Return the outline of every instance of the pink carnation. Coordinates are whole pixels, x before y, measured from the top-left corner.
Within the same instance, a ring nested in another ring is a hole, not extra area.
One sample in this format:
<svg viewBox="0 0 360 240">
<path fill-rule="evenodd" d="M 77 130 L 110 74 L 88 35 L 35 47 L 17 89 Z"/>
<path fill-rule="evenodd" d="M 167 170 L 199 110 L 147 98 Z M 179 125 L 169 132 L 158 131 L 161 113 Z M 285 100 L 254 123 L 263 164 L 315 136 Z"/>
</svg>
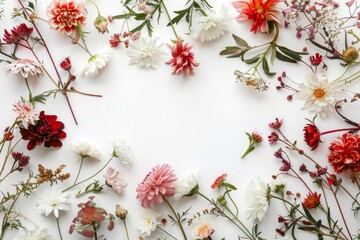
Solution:
<svg viewBox="0 0 360 240">
<path fill-rule="evenodd" d="M 120 173 L 115 169 L 109 166 L 104 177 L 105 177 L 107 185 L 108 185 L 120 194 L 122 194 L 121 195 L 125 193 L 125 189 L 127 186 L 127 184 L 123 179 Z"/>
<path fill-rule="evenodd" d="M 176 180 L 176 176 L 171 168 L 168 164 L 161 164 L 163 165 L 158 165 L 151 170 L 147 175 L 143 181 L 138 186 L 136 190 L 137 192 L 137 196 L 136 198 L 140 200 L 141 204 L 145 209 L 149 207 L 153 208 L 154 204 L 154 199 L 158 203 L 163 203 L 163 197 L 170 197 L 174 195 L 175 191 L 173 184 Z"/>
</svg>

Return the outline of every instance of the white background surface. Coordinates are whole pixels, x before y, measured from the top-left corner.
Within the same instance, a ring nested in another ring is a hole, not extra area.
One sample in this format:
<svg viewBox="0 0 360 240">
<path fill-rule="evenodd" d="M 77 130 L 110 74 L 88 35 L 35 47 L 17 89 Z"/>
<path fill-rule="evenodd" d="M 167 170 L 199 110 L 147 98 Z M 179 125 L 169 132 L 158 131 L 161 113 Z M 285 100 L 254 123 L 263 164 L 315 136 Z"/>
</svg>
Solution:
<svg viewBox="0 0 360 240">
<path fill-rule="evenodd" d="M 242 218 L 251 228 L 251 223 L 245 220 L 245 208 L 241 191 L 249 180 L 255 176 L 262 176 L 268 183 L 281 165 L 273 156 L 273 152 L 279 147 L 269 145 L 265 139 L 270 132 L 267 125 L 277 117 L 284 118 L 284 130 L 292 139 L 299 139 L 299 143 L 306 151 L 310 149 L 302 141 L 302 129 L 306 122 L 305 118 L 312 118 L 313 114 L 300 110 L 303 102 L 297 100 L 290 102 L 286 101 L 287 92 L 280 92 L 275 89 L 277 82 L 276 77 L 272 78 L 269 91 L 261 93 L 252 90 L 241 83 L 235 83 L 234 69 L 249 69 L 238 59 L 228 59 L 218 55 L 225 46 L 234 45 L 231 33 L 212 43 L 203 44 L 184 34 L 179 34 L 194 46 L 195 58 L 201 65 L 195 69 L 195 75 L 186 77 L 171 74 L 172 69 L 168 65 L 160 64 L 156 70 L 142 70 L 137 66 L 129 65 L 124 46 L 108 50 L 109 36 L 120 31 L 122 22 L 116 21 L 109 25 L 109 34 L 99 35 L 91 24 L 96 13 L 94 8 L 88 3 L 89 16 L 85 30 L 91 31 L 86 43 L 94 54 L 107 50 L 112 54 L 112 59 L 106 68 L 94 79 L 79 76 L 74 85 L 79 90 L 91 93 L 102 94 L 103 98 L 94 98 L 73 94 L 68 94 L 79 124 L 75 126 L 63 96 L 58 95 L 55 100 L 49 98 L 46 105 L 39 104 L 36 108 L 58 116 L 58 120 L 64 122 L 67 138 L 63 140 L 63 147 L 59 149 L 38 147 L 30 152 L 25 150 L 27 142 L 21 142 L 18 151 L 22 149 L 31 156 L 30 169 L 36 170 L 39 163 L 48 168 L 57 166 L 63 163 L 68 166 L 64 170 L 72 173 L 71 179 L 58 185 L 63 190 L 73 182 L 78 165 L 76 154 L 68 146 L 73 139 L 80 137 L 97 144 L 103 153 L 103 163 L 87 160 L 80 179 L 96 172 L 111 155 L 112 149 L 110 141 L 115 136 L 123 137 L 132 148 L 135 159 L 134 165 L 128 168 L 115 159 L 108 165 L 120 170 L 128 184 L 127 193 L 122 197 L 108 187 L 94 199 L 97 205 L 111 212 L 115 212 L 115 204 L 121 204 L 130 210 L 127 219 L 131 239 L 137 239 L 138 235 L 135 226 L 137 212 L 141 207 L 136 198 L 136 188 L 153 166 L 159 163 L 169 163 L 179 177 L 191 170 L 198 170 L 200 190 L 210 196 L 217 197 L 216 191 L 210 189 L 213 180 L 222 173 L 228 173 L 228 180 L 240 189 L 234 195 L 240 209 Z M 27 98 L 27 92 L 22 79 L 7 73 L 3 68 L 0 74 L 1 83 L 0 94 L 1 119 L 0 126 L 2 130 L 13 121 L 15 115 L 11 110 L 12 104 L 22 96 Z M 58 64 L 65 57 L 70 56 L 75 69 L 79 73 L 87 58 L 87 54 L 78 47 L 71 44 L 69 39 L 48 28 L 47 23 L 38 23 Z M 35 207 L 36 199 L 48 190 L 49 186 L 45 184 L 28 199 L 20 198 L 15 208 L 41 226 L 47 227 L 54 239 L 58 239 L 55 218 L 43 216 L 37 213 Z M 86 196 L 79 199 L 72 198 L 73 204 L 70 211 L 61 213 L 60 221 L 64 239 L 86 239 L 76 233 L 71 235 L 67 233 L 72 220 L 79 209 L 76 204 L 88 200 Z M 284 212 L 278 203 L 272 203 L 264 221 L 260 225 L 265 237 L 271 239 L 275 234 L 275 228 L 281 227 L 277 222 L 277 214 Z M 245 23 L 241 24 L 234 20 L 229 31 L 253 43 L 269 41 L 265 35 L 249 33 L 249 25 Z M 285 68 L 295 81 L 303 82 L 309 71 L 301 65 L 289 65 L 277 61 L 276 66 L 271 68 L 281 73 Z M 213 239 L 237 239 L 232 227 L 223 219 L 219 220 L 212 217 L 216 221 Z M 244 159 L 239 159 L 249 144 L 245 132 L 251 132 L 255 129 L 263 133 L 265 141 L 256 146 L 256 150 Z M 210 206 L 200 198 L 182 200 L 175 204 L 179 213 L 191 207 L 192 214 Z M 306 45 L 294 37 L 295 32 L 281 29 L 280 42 L 295 50 L 300 50 Z M 98 2 L 103 16 L 121 14 L 121 3 L 113 0 L 105 3 Z M 44 76 L 30 81 L 31 88 L 35 94 L 52 88 L 50 80 Z M 104 233 L 108 240 L 126 239 L 122 224 L 117 219 L 115 229 L 110 233 L 104 228 L 100 229 L 100 233 Z M 318 119 L 319 125 L 325 129 L 343 127 L 342 121 L 333 114 L 329 119 Z M 324 137 L 325 144 L 321 145 L 316 153 L 318 161 L 325 165 L 327 161 L 327 147 L 333 138 Z M 15 174 L 1 184 L 1 190 L 11 190 L 11 184 L 26 177 L 26 171 Z M 162 42 L 170 44 L 171 30 L 163 25 L 153 33 L 161 38 Z M 20 23 L 19 19 L 0 23 L 1 32 Z M 40 15 L 46 18 L 45 9 L 49 1 L 39 1 Z M 330 68 L 329 76 L 338 77 L 338 63 L 333 63 L 336 68 Z M 13 239 L 18 233 L 9 230 L 4 239 Z M 181 239 L 180 231 L 175 227 L 169 227 L 170 231 Z M 168 3 L 170 10 L 181 8 L 182 4 Z M 163 49 L 169 54 L 164 57 L 163 62 L 170 59 L 170 51 L 165 44 Z M 40 51 L 45 64 L 51 68 L 45 53 Z M 158 206 L 158 210 L 165 216 L 167 210 L 165 206 Z M 177 27 L 179 33 L 187 32 L 183 24 Z M 353 229 L 359 226 L 359 222 L 353 222 Z M 190 236 L 191 228 L 184 226 Z M 13 1 L 8 1 L 7 5 L 13 6 Z M 96 178 L 103 181 L 101 173 Z M 304 190 L 296 187 L 293 192 Z M 74 195 L 78 189 L 71 190 Z M 88 184 L 82 184 L 82 190 Z M 308 49 L 315 54 L 315 49 Z M 26 56 L 25 52 L 18 55 Z"/>
</svg>

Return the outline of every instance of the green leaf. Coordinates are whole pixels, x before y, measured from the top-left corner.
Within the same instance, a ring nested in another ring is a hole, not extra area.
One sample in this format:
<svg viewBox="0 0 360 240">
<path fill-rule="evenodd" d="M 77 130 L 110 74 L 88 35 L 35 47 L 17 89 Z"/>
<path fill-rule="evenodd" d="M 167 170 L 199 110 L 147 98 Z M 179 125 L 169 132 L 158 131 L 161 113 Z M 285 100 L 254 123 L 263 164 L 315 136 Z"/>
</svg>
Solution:
<svg viewBox="0 0 360 240">
<path fill-rule="evenodd" d="M 293 51 L 285 47 L 279 46 L 277 46 L 280 51 L 284 54 L 297 61 L 300 61 L 301 59 L 300 53 Z"/>
<path fill-rule="evenodd" d="M 276 46 L 274 45 L 273 44 L 271 48 L 271 52 L 270 61 L 271 65 L 273 65 L 275 61 L 276 55 Z"/>
<path fill-rule="evenodd" d="M 130 31 L 132 32 L 135 33 L 133 32 L 141 31 L 144 26 L 145 26 L 147 21 L 144 21 L 144 22 L 140 24 L 140 25 Z"/>
<path fill-rule="evenodd" d="M 232 35 L 234 39 L 238 46 L 243 47 L 250 48 L 250 47 L 247 42 L 243 39 L 239 37 L 234 34 Z"/>
<path fill-rule="evenodd" d="M 28 8 L 33 9 L 31 10 L 35 11 L 35 7 L 33 2 L 29 1 L 28 4 Z"/>
<path fill-rule="evenodd" d="M 306 216 L 311 222 L 315 224 L 316 222 L 316 221 L 313 217 L 309 211 L 306 207 L 305 208 L 303 204 L 302 203 L 302 207 Z"/>
<path fill-rule="evenodd" d="M 326 51 L 330 53 L 332 53 L 334 52 L 330 49 L 325 47 L 314 41 L 310 39 L 309 40 L 310 42 L 317 47 Z"/>
<path fill-rule="evenodd" d="M 264 71 L 266 75 L 271 76 L 273 76 L 277 73 L 275 72 L 270 72 L 268 63 L 266 59 L 267 58 L 263 58 L 262 62 L 262 66 Z"/>
<path fill-rule="evenodd" d="M 261 58 L 262 54 L 259 54 L 249 59 L 245 59 L 244 54 L 242 57 L 242 61 L 248 64 L 252 64 L 256 62 L 259 62 L 257 61 Z"/>
<path fill-rule="evenodd" d="M 131 17 L 133 15 L 129 13 L 125 13 L 127 14 L 116 15 L 112 16 L 113 21 L 115 19 L 127 19 Z"/>
<path fill-rule="evenodd" d="M 226 57 L 230 58 L 243 56 L 241 55 L 244 53 L 245 53 L 242 49 L 236 46 L 229 46 L 227 47 L 219 53 L 221 54 L 219 55 L 230 55 Z"/>
<path fill-rule="evenodd" d="M 272 21 L 267 21 L 267 22 L 269 29 L 269 34 L 270 34 L 274 31 L 275 27 L 275 23 Z"/>
<path fill-rule="evenodd" d="M 292 63 L 297 63 L 297 61 L 291 58 L 284 55 L 278 51 L 276 51 L 276 58 L 282 61 Z"/>
<path fill-rule="evenodd" d="M 223 185 L 232 190 L 237 190 L 237 188 L 233 185 L 229 183 L 224 182 Z"/>
</svg>

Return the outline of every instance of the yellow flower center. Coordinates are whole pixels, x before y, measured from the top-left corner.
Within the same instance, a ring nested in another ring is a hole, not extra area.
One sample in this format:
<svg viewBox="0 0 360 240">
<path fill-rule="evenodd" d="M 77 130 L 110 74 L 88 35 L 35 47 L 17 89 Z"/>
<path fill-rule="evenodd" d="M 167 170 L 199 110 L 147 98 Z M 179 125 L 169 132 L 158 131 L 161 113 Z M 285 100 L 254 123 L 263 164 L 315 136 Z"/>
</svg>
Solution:
<svg viewBox="0 0 360 240">
<path fill-rule="evenodd" d="M 198 231 L 198 235 L 201 235 L 205 233 L 208 227 L 205 223 L 204 225 L 199 228 Z"/>
<path fill-rule="evenodd" d="M 318 99 L 323 98 L 325 94 L 326 94 L 324 90 L 320 88 L 316 89 L 314 92 L 314 96 Z"/>
<path fill-rule="evenodd" d="M 260 6 L 257 10 L 258 15 L 259 14 L 263 14 L 264 13 L 264 9 Z"/>
</svg>

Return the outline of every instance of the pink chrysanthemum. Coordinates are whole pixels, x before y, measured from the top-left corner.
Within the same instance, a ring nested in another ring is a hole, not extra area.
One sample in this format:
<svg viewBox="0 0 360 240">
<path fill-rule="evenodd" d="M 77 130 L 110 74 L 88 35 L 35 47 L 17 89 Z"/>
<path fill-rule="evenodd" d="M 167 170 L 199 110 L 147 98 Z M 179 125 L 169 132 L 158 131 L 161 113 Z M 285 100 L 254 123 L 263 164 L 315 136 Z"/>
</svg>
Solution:
<svg viewBox="0 0 360 240">
<path fill-rule="evenodd" d="M 168 64 L 174 67 L 173 74 L 178 74 L 183 73 L 186 75 L 195 73 L 194 72 L 194 67 L 200 66 L 199 65 L 199 64 L 194 58 L 194 54 L 191 50 L 192 46 L 187 43 L 183 44 L 182 40 L 179 38 L 176 45 L 171 47 L 170 46 L 172 53 L 173 58 L 165 63 Z"/>
<path fill-rule="evenodd" d="M 64 32 L 68 35 L 76 31 L 78 24 L 84 24 L 86 19 L 87 13 L 84 3 L 71 0 L 53 0 L 50 4 L 47 9 L 47 14 L 50 18 L 48 22 L 51 28 L 58 30 L 63 34 Z"/>
<path fill-rule="evenodd" d="M 35 109 L 33 104 L 29 102 L 25 101 L 19 101 L 14 104 L 13 105 L 13 110 L 17 115 L 17 119 L 22 120 L 24 126 L 25 125 L 27 128 L 28 124 L 35 125 L 35 123 L 39 118 L 39 112 Z"/>
<path fill-rule="evenodd" d="M 151 170 L 147 175 L 143 181 L 138 186 L 136 190 L 137 192 L 137 196 L 136 198 L 140 200 L 141 204 L 145 209 L 149 207 L 153 208 L 155 200 L 158 204 L 163 202 L 163 197 L 170 197 L 174 195 L 175 191 L 173 184 L 176 180 L 176 176 L 173 172 L 173 169 L 167 164 L 161 164 L 163 165 L 158 165 Z"/>
</svg>

